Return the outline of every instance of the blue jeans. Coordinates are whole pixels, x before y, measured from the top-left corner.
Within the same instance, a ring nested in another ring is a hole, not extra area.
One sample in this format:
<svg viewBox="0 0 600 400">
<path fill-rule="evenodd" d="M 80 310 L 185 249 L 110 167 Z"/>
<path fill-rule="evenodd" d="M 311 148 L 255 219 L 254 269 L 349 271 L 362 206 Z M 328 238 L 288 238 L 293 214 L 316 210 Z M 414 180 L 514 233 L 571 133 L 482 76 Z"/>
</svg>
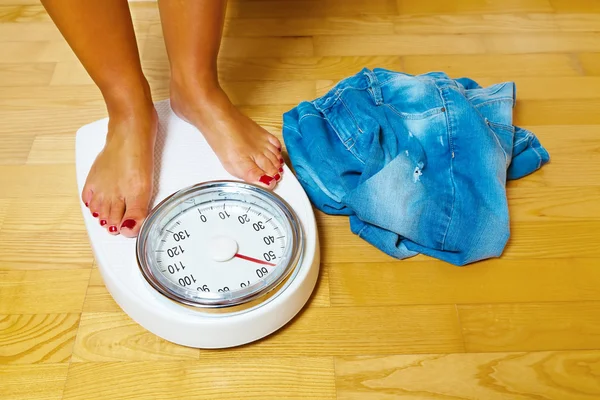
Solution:
<svg viewBox="0 0 600 400">
<path fill-rule="evenodd" d="M 341 81 L 320 99 L 303 102 L 284 114 L 283 137 L 296 174 L 315 207 L 327 214 L 349 215 L 351 231 L 389 255 L 402 259 L 421 253 L 457 265 L 462 265 L 501 255 L 510 235 L 508 206 L 505 187 L 507 179 L 517 179 L 533 172 L 549 161 L 549 155 L 532 132 L 512 125 L 512 110 L 515 103 L 515 84 L 503 83 L 484 88 L 468 78 L 451 79 L 444 73 L 431 73 L 415 76 L 382 69 L 364 70 Z"/>
</svg>

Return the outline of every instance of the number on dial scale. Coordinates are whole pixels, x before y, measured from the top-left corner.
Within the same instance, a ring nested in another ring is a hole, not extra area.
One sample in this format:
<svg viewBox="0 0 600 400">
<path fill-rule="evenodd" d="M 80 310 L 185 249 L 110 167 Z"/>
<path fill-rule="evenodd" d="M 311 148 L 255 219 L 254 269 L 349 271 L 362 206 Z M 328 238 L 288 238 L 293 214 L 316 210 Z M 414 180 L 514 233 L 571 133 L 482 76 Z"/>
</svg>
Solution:
<svg viewBox="0 0 600 400">
<path fill-rule="evenodd" d="M 168 256 L 172 258 L 176 256 L 184 253 L 184 249 L 180 245 L 168 249 L 167 252 Z"/>
<path fill-rule="evenodd" d="M 171 265 L 168 265 L 168 269 L 169 273 L 174 274 L 177 272 L 178 272 L 185 269 L 185 267 L 181 261 L 180 260 L 178 264 L 177 262 Z"/>
<path fill-rule="evenodd" d="M 186 231 L 188 230 L 183 230 L 185 231 L 180 231 L 173 234 L 173 239 L 177 242 L 181 240 L 185 240 L 185 239 L 190 237 L 190 234 Z"/>
<path fill-rule="evenodd" d="M 192 274 L 188 275 L 190 276 L 184 276 L 184 277 L 179 279 L 178 281 L 181 286 L 185 287 L 191 285 L 191 284 L 196 282 L 196 280 Z"/>
</svg>

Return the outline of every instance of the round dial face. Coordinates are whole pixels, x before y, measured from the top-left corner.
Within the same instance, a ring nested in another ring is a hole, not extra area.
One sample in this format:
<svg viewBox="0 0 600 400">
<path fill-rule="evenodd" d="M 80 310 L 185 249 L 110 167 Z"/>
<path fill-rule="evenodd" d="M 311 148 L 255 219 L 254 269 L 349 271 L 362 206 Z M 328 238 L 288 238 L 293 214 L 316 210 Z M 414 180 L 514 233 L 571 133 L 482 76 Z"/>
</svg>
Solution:
<svg viewBox="0 0 600 400">
<path fill-rule="evenodd" d="M 157 206 L 146 220 L 138 237 L 137 250 L 138 261 L 143 274 L 152 286 L 167 297 L 184 304 L 202 307 L 226 307 L 246 303 L 269 292 L 283 281 L 297 265 L 301 250 L 302 238 L 297 218 L 284 201 L 273 193 L 249 184 L 225 181 L 208 183 L 194 186 L 176 193 Z"/>
</svg>

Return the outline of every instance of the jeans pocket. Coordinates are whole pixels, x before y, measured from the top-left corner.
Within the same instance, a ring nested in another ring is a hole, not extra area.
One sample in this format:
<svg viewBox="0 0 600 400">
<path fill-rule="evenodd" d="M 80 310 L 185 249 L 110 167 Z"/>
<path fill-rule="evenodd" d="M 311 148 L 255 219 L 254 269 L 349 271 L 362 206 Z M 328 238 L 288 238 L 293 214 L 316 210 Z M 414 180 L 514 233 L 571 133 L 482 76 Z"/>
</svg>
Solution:
<svg viewBox="0 0 600 400">
<path fill-rule="evenodd" d="M 515 129 L 514 126 L 493 122 L 486 118 L 485 117 L 485 122 L 489 130 L 492 134 L 495 140 L 500 148 L 504 154 L 506 161 L 506 167 L 508 167 L 512 158 L 512 152 Z"/>
</svg>

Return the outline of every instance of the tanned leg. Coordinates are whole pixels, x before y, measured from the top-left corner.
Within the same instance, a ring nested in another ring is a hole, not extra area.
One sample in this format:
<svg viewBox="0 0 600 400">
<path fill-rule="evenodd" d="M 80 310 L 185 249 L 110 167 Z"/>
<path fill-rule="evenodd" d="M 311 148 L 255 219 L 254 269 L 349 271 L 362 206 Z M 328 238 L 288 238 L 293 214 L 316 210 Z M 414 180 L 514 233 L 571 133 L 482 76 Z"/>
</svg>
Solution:
<svg viewBox="0 0 600 400">
<path fill-rule="evenodd" d="M 89 207 L 90 211 L 111 234 L 123 234 L 130 237 L 136 236 L 142 221 L 147 215 L 152 188 L 153 154 L 157 125 L 157 117 L 153 106 L 148 83 L 143 75 L 127 0 L 100 0 L 96 1 L 68 0 L 42 0 L 43 5 L 91 77 L 98 86 L 105 100 L 109 116 L 107 139 L 104 147 L 92 166 L 82 193 L 82 200 Z"/>
<path fill-rule="evenodd" d="M 217 70 L 217 58 L 219 51 L 226 7 L 226 0 L 158 0 L 164 36 L 171 68 L 171 104 L 174 111 L 182 118 L 195 126 L 200 130 L 226 170 L 232 175 L 251 183 L 259 184 L 272 189 L 281 176 L 283 162 L 280 151 L 281 147 L 279 140 L 239 111 L 231 102 L 219 84 Z"/>
</svg>

